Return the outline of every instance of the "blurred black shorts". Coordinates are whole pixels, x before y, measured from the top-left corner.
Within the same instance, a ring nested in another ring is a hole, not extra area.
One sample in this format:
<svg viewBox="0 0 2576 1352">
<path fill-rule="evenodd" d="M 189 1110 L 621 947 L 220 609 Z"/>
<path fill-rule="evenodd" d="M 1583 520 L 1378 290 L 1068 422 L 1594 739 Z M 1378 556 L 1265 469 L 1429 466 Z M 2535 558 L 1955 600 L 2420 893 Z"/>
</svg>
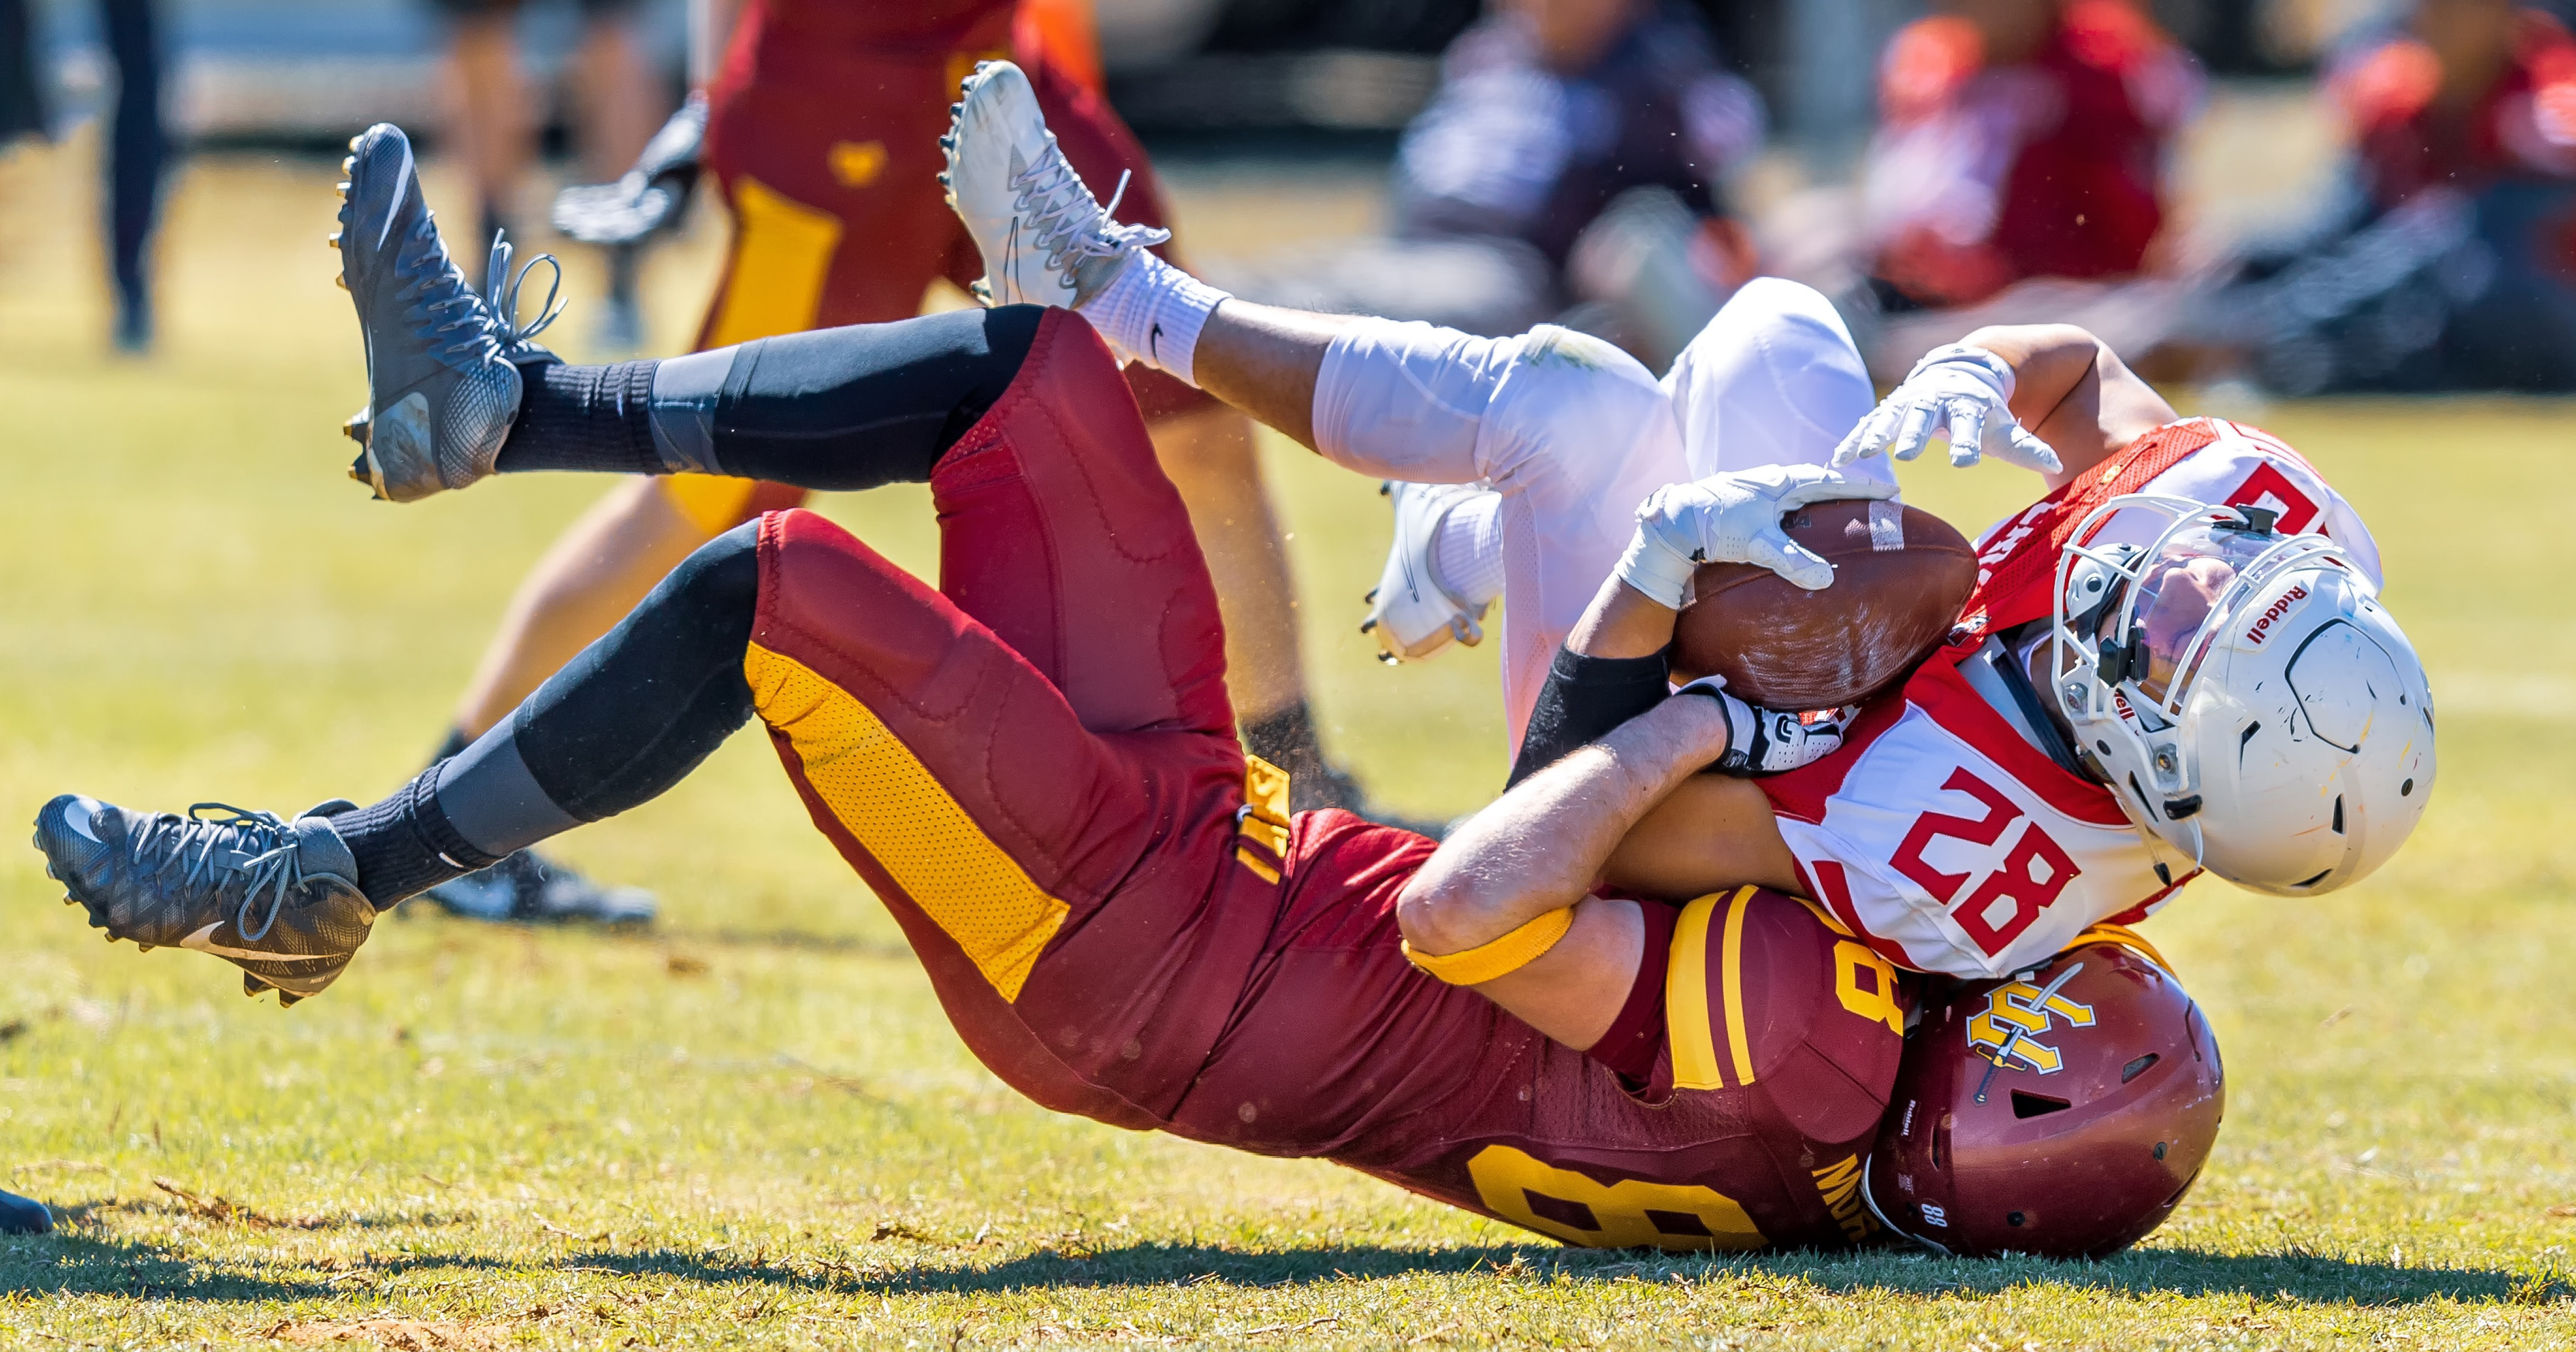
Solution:
<svg viewBox="0 0 2576 1352">
<path fill-rule="evenodd" d="M 460 18 L 515 14 L 525 6 L 525 0 L 427 0 L 429 7 L 447 16 Z M 631 13 L 641 7 L 642 0 L 575 0 L 584 17 L 603 18 L 616 17 Z"/>
</svg>

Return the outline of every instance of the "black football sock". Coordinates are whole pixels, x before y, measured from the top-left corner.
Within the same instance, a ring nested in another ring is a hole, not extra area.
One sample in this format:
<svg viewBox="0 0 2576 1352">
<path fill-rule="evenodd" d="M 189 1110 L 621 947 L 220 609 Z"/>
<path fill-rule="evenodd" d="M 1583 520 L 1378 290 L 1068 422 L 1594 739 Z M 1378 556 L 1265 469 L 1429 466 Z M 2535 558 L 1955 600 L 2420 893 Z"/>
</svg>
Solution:
<svg viewBox="0 0 2576 1352">
<path fill-rule="evenodd" d="M 1360 804 L 1356 785 L 1329 762 L 1322 748 L 1308 701 L 1301 698 L 1286 707 L 1240 725 L 1240 737 L 1247 751 L 1290 774 L 1291 810 L 1302 811 L 1336 807 L 1357 811 Z"/>
<path fill-rule="evenodd" d="M 652 437 L 649 414 L 655 371 L 660 363 L 648 360 L 601 366 L 551 364 L 522 366 L 523 390 L 520 411 L 495 463 L 501 473 L 555 470 L 650 474 L 668 472 Z"/>
<path fill-rule="evenodd" d="M 500 473 L 558 470 L 643 473 L 698 472 L 767 480 L 815 490 L 842 491 L 926 480 L 941 456 L 1006 393 L 1028 355 L 1045 312 L 1038 306 L 953 311 L 901 321 L 784 335 L 669 359 L 596 367 L 523 367 L 523 405 L 496 463 Z"/>
<path fill-rule="evenodd" d="M 357 861 L 359 888 L 380 910 L 446 881 L 495 863 L 500 856 L 481 851 L 457 832 L 437 803 L 438 766 L 433 766 L 376 805 L 334 815 L 329 820 Z"/>
</svg>

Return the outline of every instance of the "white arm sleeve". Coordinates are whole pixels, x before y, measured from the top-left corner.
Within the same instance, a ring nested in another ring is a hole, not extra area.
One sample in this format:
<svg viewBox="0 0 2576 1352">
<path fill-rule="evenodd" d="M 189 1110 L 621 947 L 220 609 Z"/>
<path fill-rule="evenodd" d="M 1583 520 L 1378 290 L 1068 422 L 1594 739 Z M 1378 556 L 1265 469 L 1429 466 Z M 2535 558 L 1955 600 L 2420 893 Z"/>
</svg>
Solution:
<svg viewBox="0 0 2576 1352">
<path fill-rule="evenodd" d="M 1340 332 L 1329 345 L 1318 377 L 1312 414 L 1318 451 L 1335 463 L 1367 475 L 1423 483 L 1468 483 L 1486 477 L 1477 456 L 1481 425 L 1488 406 L 1519 353 L 1523 338 L 1482 338 L 1425 323 L 1369 318 Z"/>
</svg>

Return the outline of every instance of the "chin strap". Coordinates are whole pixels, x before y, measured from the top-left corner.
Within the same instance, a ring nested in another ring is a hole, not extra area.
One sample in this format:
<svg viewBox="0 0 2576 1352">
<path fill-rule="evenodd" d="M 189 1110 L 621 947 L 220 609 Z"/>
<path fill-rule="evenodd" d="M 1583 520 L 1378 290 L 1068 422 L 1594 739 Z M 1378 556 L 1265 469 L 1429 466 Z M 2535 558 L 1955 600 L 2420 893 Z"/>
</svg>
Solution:
<svg viewBox="0 0 2576 1352">
<path fill-rule="evenodd" d="M 1924 1248 L 1939 1256 L 1952 1256 L 1949 1249 L 1935 1241 L 1910 1231 L 1894 1222 L 1875 1200 L 1870 1179 L 1870 1171 L 1874 1161 L 1874 1151 L 1872 1156 L 1864 1156 L 1859 1191 L 1867 1209 L 1882 1227 L 1893 1235 Z"/>
</svg>

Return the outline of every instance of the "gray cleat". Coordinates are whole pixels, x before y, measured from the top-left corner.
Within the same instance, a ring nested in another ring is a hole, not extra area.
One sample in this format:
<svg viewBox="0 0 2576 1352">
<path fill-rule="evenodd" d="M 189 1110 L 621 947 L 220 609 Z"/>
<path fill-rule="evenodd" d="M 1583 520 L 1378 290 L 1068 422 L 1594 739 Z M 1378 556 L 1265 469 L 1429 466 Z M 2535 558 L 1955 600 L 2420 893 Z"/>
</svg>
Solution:
<svg viewBox="0 0 2576 1352">
<path fill-rule="evenodd" d="M 245 995 L 276 988 L 284 1005 L 318 993 L 337 978 L 370 931 L 378 910 L 358 888 L 356 859 L 323 814 L 351 810 L 347 801 L 326 802 L 293 821 L 213 803 L 198 803 L 185 817 L 168 813 L 142 815 L 84 796 L 66 794 L 49 801 L 36 820 L 35 843 L 47 858 L 47 874 L 67 887 L 66 901 L 86 906 L 93 926 L 144 947 L 177 946 L 214 954 L 243 967 Z"/>
<path fill-rule="evenodd" d="M 402 130 L 380 123 L 352 140 L 338 233 L 330 240 L 342 255 L 341 285 L 352 294 L 366 344 L 370 402 L 344 429 L 365 448 L 350 471 L 384 499 L 404 503 L 468 485 L 492 473 L 522 396 L 521 363 L 554 361 L 553 355 L 529 340 L 559 314 L 560 266 L 538 320 L 522 328 L 515 320 L 520 285 L 544 255 L 509 279 L 510 246 L 496 237 L 491 258 L 491 296 L 478 295 L 449 258 L 423 198 L 412 148 Z"/>
</svg>

